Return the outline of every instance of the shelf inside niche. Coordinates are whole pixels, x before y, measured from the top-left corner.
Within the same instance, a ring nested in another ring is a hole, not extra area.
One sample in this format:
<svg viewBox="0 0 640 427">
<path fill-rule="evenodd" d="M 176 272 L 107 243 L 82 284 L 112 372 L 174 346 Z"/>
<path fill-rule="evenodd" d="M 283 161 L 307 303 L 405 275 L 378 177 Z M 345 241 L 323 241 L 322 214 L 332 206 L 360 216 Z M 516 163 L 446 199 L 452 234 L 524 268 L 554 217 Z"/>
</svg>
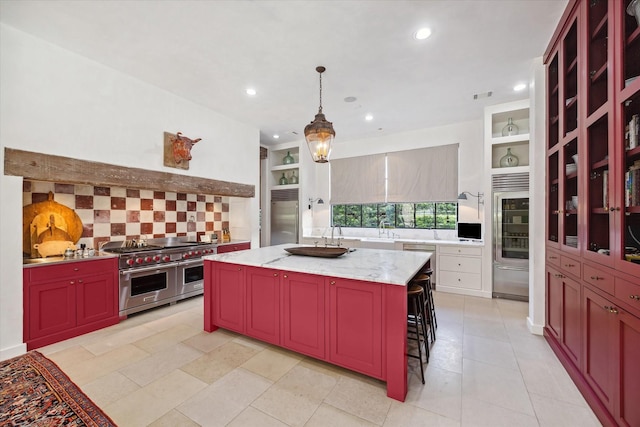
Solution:
<svg viewBox="0 0 640 427">
<path fill-rule="evenodd" d="M 284 171 L 288 170 L 299 169 L 299 163 L 291 163 L 293 164 L 288 164 L 276 165 L 271 168 L 272 171 Z"/>
<path fill-rule="evenodd" d="M 528 138 L 525 140 L 511 140 L 514 136 L 510 137 L 501 137 L 500 139 L 505 138 L 509 138 L 509 139 L 499 143 L 493 143 L 491 148 L 492 152 L 492 161 L 491 163 L 493 171 L 500 171 L 495 173 L 511 173 L 501 171 L 509 171 L 516 172 L 515 169 L 529 166 L 529 142 Z M 507 149 L 511 147 L 511 151 L 519 160 L 518 166 L 514 167 L 500 168 L 500 159 L 507 154 Z M 499 139 L 495 138 L 494 141 Z"/>
<path fill-rule="evenodd" d="M 502 133 L 503 128 L 508 124 L 509 118 L 512 118 L 513 122 L 518 128 L 518 134 L 515 136 L 519 136 L 524 134 L 529 135 L 529 108 L 520 109 L 507 111 L 491 114 L 492 138 L 503 138 Z"/>
</svg>

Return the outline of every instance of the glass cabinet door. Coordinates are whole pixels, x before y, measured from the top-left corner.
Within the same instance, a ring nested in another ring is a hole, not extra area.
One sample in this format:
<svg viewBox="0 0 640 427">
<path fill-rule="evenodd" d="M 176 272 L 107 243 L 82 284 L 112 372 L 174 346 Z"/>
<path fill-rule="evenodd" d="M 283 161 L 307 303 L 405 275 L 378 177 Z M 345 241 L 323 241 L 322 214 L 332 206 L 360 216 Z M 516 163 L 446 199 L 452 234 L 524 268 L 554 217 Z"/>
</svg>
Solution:
<svg viewBox="0 0 640 427">
<path fill-rule="evenodd" d="M 562 243 L 564 247 L 580 249 L 578 231 L 578 208 L 579 204 L 578 191 L 579 184 L 578 179 L 578 167 L 577 163 L 578 157 L 578 140 L 574 139 L 564 146 L 563 155 L 563 174 L 562 185 L 560 191 L 561 196 L 563 215 L 560 216 L 561 219 Z"/>
</svg>

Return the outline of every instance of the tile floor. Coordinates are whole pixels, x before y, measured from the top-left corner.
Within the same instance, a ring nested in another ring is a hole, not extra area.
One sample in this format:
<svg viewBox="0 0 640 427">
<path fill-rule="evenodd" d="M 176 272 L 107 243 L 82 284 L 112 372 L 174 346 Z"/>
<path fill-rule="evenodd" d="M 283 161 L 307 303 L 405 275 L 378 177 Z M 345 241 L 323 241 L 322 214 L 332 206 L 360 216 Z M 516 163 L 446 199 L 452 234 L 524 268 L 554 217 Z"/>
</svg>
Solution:
<svg viewBox="0 0 640 427">
<path fill-rule="evenodd" d="M 202 330 L 202 297 L 139 314 L 109 328 L 39 349 L 56 363 L 120 426 L 340 426 L 510 426 L 596 426 L 600 424 L 542 337 L 529 334 L 526 327 L 527 304 L 518 302 L 477 298 L 435 292 L 439 328 L 426 372 L 426 385 L 421 384 L 417 361 L 410 360 L 408 396 L 404 403 L 387 398 L 384 383 L 269 345 L 222 330 L 209 334 Z"/>
</svg>

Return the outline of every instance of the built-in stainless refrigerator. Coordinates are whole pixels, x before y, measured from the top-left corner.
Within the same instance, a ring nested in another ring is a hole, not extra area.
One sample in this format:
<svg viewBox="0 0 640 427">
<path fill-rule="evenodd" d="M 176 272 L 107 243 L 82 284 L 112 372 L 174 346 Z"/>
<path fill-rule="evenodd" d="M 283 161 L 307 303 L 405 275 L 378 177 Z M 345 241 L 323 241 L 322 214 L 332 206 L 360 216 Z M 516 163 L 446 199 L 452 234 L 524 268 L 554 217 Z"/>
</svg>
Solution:
<svg viewBox="0 0 640 427">
<path fill-rule="evenodd" d="M 529 289 L 529 250 L 530 246 L 529 211 L 529 195 L 527 190 L 518 192 L 493 192 L 493 297 L 528 301 Z"/>
<path fill-rule="evenodd" d="M 299 217 L 299 205 L 297 201 L 271 201 L 271 234 L 270 245 L 277 245 L 287 243 L 298 243 Z"/>
</svg>

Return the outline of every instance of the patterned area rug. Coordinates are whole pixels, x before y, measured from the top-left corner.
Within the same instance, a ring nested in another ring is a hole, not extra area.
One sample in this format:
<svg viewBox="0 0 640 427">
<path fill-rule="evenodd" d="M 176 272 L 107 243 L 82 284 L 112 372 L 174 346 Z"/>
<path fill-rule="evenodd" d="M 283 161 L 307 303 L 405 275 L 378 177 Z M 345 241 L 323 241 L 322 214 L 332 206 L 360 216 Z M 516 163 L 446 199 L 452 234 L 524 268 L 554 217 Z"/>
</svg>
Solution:
<svg viewBox="0 0 640 427">
<path fill-rule="evenodd" d="M 35 350 L 15 358 L 0 362 L 0 426 L 36 426 L 40 427 L 67 426 L 87 426 L 106 427 L 115 426 L 114 422 L 82 392 L 57 365 Z"/>
</svg>

